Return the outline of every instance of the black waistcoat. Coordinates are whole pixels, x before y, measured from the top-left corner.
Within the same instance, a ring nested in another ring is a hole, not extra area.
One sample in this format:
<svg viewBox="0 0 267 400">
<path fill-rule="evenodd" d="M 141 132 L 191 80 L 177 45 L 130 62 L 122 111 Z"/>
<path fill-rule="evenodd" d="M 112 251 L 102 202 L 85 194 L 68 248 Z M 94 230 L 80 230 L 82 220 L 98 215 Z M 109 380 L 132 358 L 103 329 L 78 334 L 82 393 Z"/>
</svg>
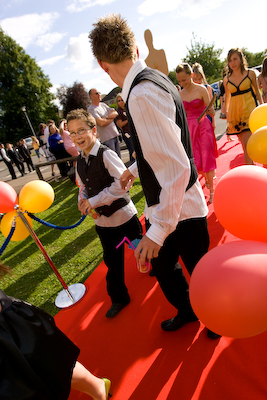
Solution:
<svg viewBox="0 0 267 400">
<path fill-rule="evenodd" d="M 159 203 L 159 198 L 161 190 L 162 189 L 151 167 L 145 159 L 141 147 L 133 121 L 129 112 L 128 103 L 129 95 L 134 86 L 135 86 L 142 81 L 147 80 L 152 82 L 171 94 L 176 107 L 176 124 L 181 128 L 181 140 L 190 162 L 191 170 L 190 180 L 186 189 L 187 190 L 195 183 L 198 177 L 198 173 L 194 163 L 191 140 L 187 123 L 187 119 L 183 104 L 183 103 L 177 89 L 169 79 L 167 76 L 156 70 L 147 67 L 136 76 L 131 86 L 125 105 L 129 126 L 137 157 L 137 162 L 140 179 L 144 192 L 148 206 L 151 206 Z"/>
<path fill-rule="evenodd" d="M 105 188 L 109 186 L 114 182 L 114 178 L 110 175 L 108 171 L 105 167 L 103 160 L 103 152 L 109 148 L 101 144 L 97 154 L 97 156 L 89 155 L 88 164 L 85 159 L 80 154 L 77 159 L 77 170 L 80 177 L 87 190 L 88 198 L 92 197 L 96 195 Z M 129 193 L 126 193 L 123 197 L 113 201 L 110 205 L 106 205 L 96 208 L 97 214 L 109 217 L 116 211 L 129 203 L 130 199 Z"/>
</svg>

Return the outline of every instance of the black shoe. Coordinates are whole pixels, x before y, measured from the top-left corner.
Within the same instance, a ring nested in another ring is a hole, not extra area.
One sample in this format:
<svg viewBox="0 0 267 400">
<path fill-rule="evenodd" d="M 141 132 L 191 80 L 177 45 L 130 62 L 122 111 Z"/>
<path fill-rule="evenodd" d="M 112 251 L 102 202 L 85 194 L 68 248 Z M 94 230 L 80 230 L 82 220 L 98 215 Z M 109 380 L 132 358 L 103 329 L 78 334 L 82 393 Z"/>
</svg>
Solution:
<svg viewBox="0 0 267 400">
<path fill-rule="evenodd" d="M 212 331 L 208 329 L 207 332 L 207 336 L 212 339 L 218 339 L 222 337 L 223 336 L 219 335 Z"/>
<path fill-rule="evenodd" d="M 190 322 L 196 321 L 198 320 L 196 316 L 192 315 L 191 317 L 184 319 L 180 317 L 177 314 L 177 316 L 168 320 L 162 322 L 161 324 L 161 328 L 165 331 L 173 331 L 177 330 L 186 324 Z"/>
<path fill-rule="evenodd" d="M 125 306 L 127 306 L 128 302 L 127 304 L 113 303 L 110 309 L 107 311 L 106 316 L 108 318 L 112 318 L 116 316 Z"/>
</svg>

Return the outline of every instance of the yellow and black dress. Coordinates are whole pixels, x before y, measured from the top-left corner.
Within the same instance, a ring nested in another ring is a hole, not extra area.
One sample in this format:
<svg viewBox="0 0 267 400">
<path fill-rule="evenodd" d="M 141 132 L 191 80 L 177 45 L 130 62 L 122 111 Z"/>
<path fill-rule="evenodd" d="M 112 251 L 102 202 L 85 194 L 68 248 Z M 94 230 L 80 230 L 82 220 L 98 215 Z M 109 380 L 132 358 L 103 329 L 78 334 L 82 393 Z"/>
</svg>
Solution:
<svg viewBox="0 0 267 400">
<path fill-rule="evenodd" d="M 247 76 L 242 80 L 238 86 L 231 82 L 228 77 L 227 86 L 228 89 L 231 94 L 230 103 L 228 108 L 228 112 L 227 135 L 239 135 L 242 131 L 249 130 L 249 118 L 251 113 L 256 106 L 256 100 L 251 83 L 251 79 L 247 73 Z"/>
</svg>

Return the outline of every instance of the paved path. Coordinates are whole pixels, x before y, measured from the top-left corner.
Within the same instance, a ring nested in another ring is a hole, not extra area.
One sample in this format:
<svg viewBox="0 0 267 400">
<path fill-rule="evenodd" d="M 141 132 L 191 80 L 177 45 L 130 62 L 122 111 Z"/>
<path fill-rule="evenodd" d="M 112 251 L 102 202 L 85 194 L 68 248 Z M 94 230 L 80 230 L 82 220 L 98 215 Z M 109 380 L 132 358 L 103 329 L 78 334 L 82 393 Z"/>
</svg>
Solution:
<svg viewBox="0 0 267 400">
<path fill-rule="evenodd" d="M 19 193 L 21 189 L 26 183 L 30 181 L 39 179 L 35 171 L 26 174 L 25 176 L 21 177 L 16 167 L 14 167 L 16 174 L 18 178 L 15 180 L 11 180 L 9 173 L 6 166 L 3 161 L 0 164 L 0 180 L 8 183 L 14 188 L 17 193 Z M 216 129 L 215 133 L 217 140 L 221 138 L 224 134 L 226 129 L 226 120 L 219 119 L 220 111 L 219 109 L 215 114 Z M 54 173 L 55 171 L 55 178 L 51 174 L 51 166 L 42 167 L 41 171 L 44 178 L 47 182 L 60 179 L 60 174 L 57 165 L 55 165 Z M 128 150 L 123 149 L 121 152 L 123 162 L 126 163 L 129 161 L 129 155 Z M 38 159 L 32 150 L 32 156 L 33 164 L 38 164 Z M 25 171 L 28 170 L 26 166 Z"/>
</svg>

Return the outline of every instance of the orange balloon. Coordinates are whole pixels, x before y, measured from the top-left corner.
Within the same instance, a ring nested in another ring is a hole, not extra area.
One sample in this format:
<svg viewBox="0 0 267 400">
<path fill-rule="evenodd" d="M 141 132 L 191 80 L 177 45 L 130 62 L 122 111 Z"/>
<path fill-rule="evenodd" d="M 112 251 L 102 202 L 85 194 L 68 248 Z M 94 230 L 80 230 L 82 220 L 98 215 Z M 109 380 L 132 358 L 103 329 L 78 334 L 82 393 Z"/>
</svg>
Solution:
<svg viewBox="0 0 267 400">
<path fill-rule="evenodd" d="M 264 103 L 254 109 L 251 113 L 249 119 L 249 126 L 252 133 L 259 129 L 260 128 L 267 125 L 267 103 Z"/>
<path fill-rule="evenodd" d="M 215 188 L 213 203 L 216 216 L 223 227 L 231 233 L 241 239 L 262 241 L 267 242 L 267 214 L 266 210 L 267 200 L 267 170 L 258 166 L 246 165 L 235 168 L 227 172 L 220 180 Z"/>
<path fill-rule="evenodd" d="M 0 181 L 0 211 L 1 213 L 5 213 L 13 210 L 18 201 L 17 199 L 17 195 L 15 191 L 12 186 L 4 182 Z"/>
<path fill-rule="evenodd" d="M 11 241 L 19 241 L 24 239 L 29 236 L 29 232 L 26 227 L 22 220 L 19 216 L 17 216 L 16 221 L 16 225 L 15 230 L 11 238 Z M 6 238 L 9 235 L 14 217 L 17 215 L 17 211 L 11 211 L 4 215 L 4 216 L 1 221 L 1 229 L 2 233 Z M 33 226 L 33 223 L 31 218 L 26 214 L 24 214 L 24 215 L 28 222 L 31 227 Z"/>
<path fill-rule="evenodd" d="M 50 207 L 54 200 L 54 191 L 51 185 L 44 181 L 38 180 L 33 180 L 35 181 L 28 182 L 21 190 L 19 194 L 19 205 L 22 209 L 32 213 L 35 213 L 44 211 Z"/>
<path fill-rule="evenodd" d="M 265 127 L 260 128 L 251 135 L 247 143 L 247 152 L 251 159 L 256 162 L 263 164 L 267 164 L 267 126 L 263 126 Z"/>
<path fill-rule="evenodd" d="M 221 335 L 236 338 L 244 338 L 253 336 L 267 330 L 267 244 L 253 241 L 237 241 L 218 246 L 205 254 L 196 266 L 190 280 L 189 292 L 191 305 L 195 313 L 205 326 L 214 332 Z"/>
</svg>

